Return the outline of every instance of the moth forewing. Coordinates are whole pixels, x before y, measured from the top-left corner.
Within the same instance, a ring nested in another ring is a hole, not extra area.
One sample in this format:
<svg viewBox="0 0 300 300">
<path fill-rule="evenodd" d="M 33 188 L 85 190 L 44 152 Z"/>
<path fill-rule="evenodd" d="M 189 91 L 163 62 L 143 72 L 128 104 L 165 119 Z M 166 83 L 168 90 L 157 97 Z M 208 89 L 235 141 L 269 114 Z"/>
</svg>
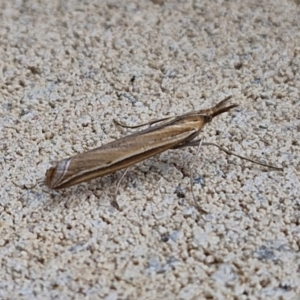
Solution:
<svg viewBox="0 0 300 300">
<path fill-rule="evenodd" d="M 199 133 L 205 124 L 211 121 L 212 118 L 237 106 L 236 104 L 225 106 L 230 97 L 228 97 L 210 109 L 201 110 L 170 118 L 166 123 L 155 125 L 99 147 L 95 149 L 61 160 L 54 166 L 47 170 L 46 174 L 45 185 L 53 189 L 59 189 L 69 187 L 79 183 L 89 181 L 95 178 L 109 174 L 128 167 L 164 151 L 192 141 Z M 158 120 L 150 123 L 155 124 L 161 120 Z"/>
</svg>

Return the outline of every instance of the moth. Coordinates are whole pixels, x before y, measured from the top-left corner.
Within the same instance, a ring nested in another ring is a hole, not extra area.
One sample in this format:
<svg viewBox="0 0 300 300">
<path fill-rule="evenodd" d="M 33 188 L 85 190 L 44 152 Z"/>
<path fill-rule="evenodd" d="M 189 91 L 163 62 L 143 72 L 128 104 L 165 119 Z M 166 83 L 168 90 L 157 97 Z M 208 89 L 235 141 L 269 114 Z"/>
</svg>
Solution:
<svg viewBox="0 0 300 300">
<path fill-rule="evenodd" d="M 45 180 L 45 185 L 50 188 L 56 190 L 65 188 L 100 177 L 110 174 L 119 170 L 124 169 L 146 159 L 170 149 L 176 149 L 191 146 L 199 145 L 202 140 L 196 138 L 207 123 L 211 122 L 213 118 L 230 110 L 238 106 L 237 104 L 227 104 L 231 96 L 227 97 L 212 108 L 193 111 L 179 116 L 169 117 L 153 121 L 146 124 L 131 127 L 116 123 L 125 127 L 135 128 L 146 125 L 150 125 L 150 127 L 126 136 L 92 150 L 87 151 L 62 160 L 57 163 L 46 171 Z M 201 144 L 215 146 L 229 154 L 242 158 L 261 165 L 276 169 L 282 169 L 243 157 L 227 150 L 213 143 L 203 143 Z"/>
</svg>

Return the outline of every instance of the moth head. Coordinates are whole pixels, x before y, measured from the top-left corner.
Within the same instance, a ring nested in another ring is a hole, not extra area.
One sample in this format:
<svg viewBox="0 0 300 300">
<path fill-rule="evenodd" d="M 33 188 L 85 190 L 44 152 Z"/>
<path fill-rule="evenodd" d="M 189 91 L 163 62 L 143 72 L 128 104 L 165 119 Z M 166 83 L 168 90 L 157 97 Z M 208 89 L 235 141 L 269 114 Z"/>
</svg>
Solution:
<svg viewBox="0 0 300 300">
<path fill-rule="evenodd" d="M 205 115 L 203 116 L 205 123 L 211 122 L 212 118 L 213 118 L 212 115 Z"/>
<path fill-rule="evenodd" d="M 233 108 L 237 107 L 238 106 L 237 104 L 233 104 L 226 106 L 226 105 L 231 98 L 231 96 L 229 96 L 227 97 L 216 105 L 210 109 L 211 113 L 210 114 L 212 118 L 213 118 L 225 112 L 227 112 Z"/>
</svg>

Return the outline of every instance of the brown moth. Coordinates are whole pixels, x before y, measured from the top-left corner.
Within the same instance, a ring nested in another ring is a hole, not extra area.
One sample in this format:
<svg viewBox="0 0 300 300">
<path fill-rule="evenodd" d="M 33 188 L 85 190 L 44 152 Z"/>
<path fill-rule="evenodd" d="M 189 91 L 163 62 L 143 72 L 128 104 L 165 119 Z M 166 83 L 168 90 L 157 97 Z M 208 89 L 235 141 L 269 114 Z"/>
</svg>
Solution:
<svg viewBox="0 0 300 300">
<path fill-rule="evenodd" d="M 213 118 L 238 106 L 237 104 L 226 105 L 231 96 L 229 96 L 212 108 L 194 111 L 178 116 L 165 118 L 148 123 L 148 125 L 153 125 L 148 128 L 129 135 L 89 151 L 69 157 L 58 162 L 46 171 L 45 185 L 52 189 L 62 189 L 106 175 L 128 167 L 169 149 L 176 149 L 191 146 L 199 145 L 200 140 L 195 139 L 199 134 L 205 124 L 210 122 Z M 242 158 L 261 165 L 277 169 L 282 169 L 251 160 L 233 153 L 213 143 L 202 143 L 202 145 L 210 145 L 215 146 L 229 154 Z M 156 124 L 163 121 L 163 124 Z M 131 128 L 143 126 L 139 125 Z"/>
</svg>

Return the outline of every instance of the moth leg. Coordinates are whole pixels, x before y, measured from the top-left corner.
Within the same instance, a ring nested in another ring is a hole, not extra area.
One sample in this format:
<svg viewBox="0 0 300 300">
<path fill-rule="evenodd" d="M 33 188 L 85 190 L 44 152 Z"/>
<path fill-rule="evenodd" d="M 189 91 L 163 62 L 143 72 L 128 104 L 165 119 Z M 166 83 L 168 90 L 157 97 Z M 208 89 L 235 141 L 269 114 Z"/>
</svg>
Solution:
<svg viewBox="0 0 300 300">
<path fill-rule="evenodd" d="M 226 153 L 228 155 L 232 155 L 237 157 L 241 159 L 243 159 L 262 166 L 274 169 L 281 171 L 283 171 L 283 169 L 282 167 L 278 167 L 268 164 L 257 161 L 243 156 L 239 155 L 224 148 L 214 143 L 210 142 L 202 142 L 201 145 L 204 146 L 214 146 L 218 148 L 222 151 Z M 176 147 L 173 148 L 175 149 L 182 148 L 190 146 L 197 146 L 201 140 L 200 138 L 199 140 L 195 140 L 193 141 L 187 142 Z"/>
<path fill-rule="evenodd" d="M 114 199 L 111 201 L 111 205 L 116 208 L 116 209 L 120 211 L 120 208 L 117 201 L 118 192 L 121 182 L 125 176 L 129 168 L 126 168 L 124 172 L 118 182 L 116 188 L 114 195 Z"/>
<path fill-rule="evenodd" d="M 120 210 L 120 208 L 116 199 L 115 199 L 110 202 L 112 207 L 116 208 L 119 212 Z"/>
<path fill-rule="evenodd" d="M 201 139 L 195 140 L 193 139 L 199 135 L 199 132 L 195 132 L 197 133 L 192 134 L 189 138 L 182 143 L 171 148 L 172 149 L 179 149 L 190 146 L 198 146 L 201 141 Z M 190 144 L 191 143 L 193 144 Z"/>
<path fill-rule="evenodd" d="M 203 144 L 202 140 L 200 139 L 196 141 L 198 142 L 197 154 L 195 155 L 195 159 L 192 162 L 189 167 L 190 179 L 190 186 L 193 199 L 195 206 L 198 210 L 200 213 L 204 213 L 207 214 L 208 212 L 203 209 L 198 203 L 195 196 L 194 192 L 193 183 L 193 168 L 196 161 L 199 155 L 201 147 Z"/>
<path fill-rule="evenodd" d="M 113 120 L 115 124 L 124 128 L 129 128 L 131 129 L 138 128 L 149 125 L 150 126 L 157 123 L 170 120 L 176 117 L 165 117 L 167 118 L 158 119 L 160 120 L 155 120 L 145 123 L 137 125 L 132 126 L 128 125 L 127 125 L 116 120 L 115 119 Z"/>
</svg>

